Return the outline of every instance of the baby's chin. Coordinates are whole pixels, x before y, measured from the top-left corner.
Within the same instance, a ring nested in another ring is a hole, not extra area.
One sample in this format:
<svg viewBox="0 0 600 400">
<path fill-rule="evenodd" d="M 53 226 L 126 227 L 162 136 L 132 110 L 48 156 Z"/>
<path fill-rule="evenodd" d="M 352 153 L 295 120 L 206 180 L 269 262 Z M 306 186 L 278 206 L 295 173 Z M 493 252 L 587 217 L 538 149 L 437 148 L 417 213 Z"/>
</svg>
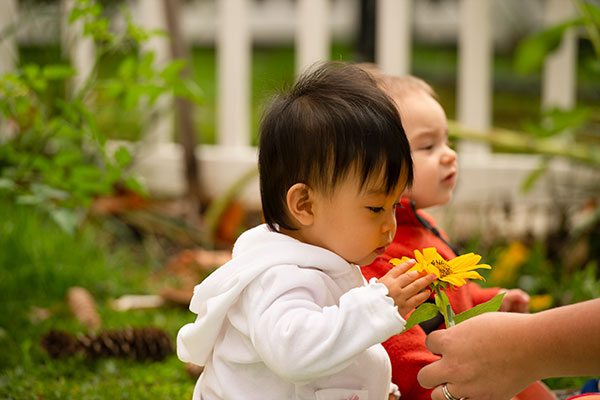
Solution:
<svg viewBox="0 0 600 400">
<path fill-rule="evenodd" d="M 442 196 L 437 196 L 436 198 L 422 199 L 412 199 L 409 197 L 414 202 L 417 209 L 424 209 L 437 206 L 441 206 L 447 204 L 452 198 L 452 191 Z"/>
<path fill-rule="evenodd" d="M 369 256 L 357 261 L 357 262 L 347 260 L 349 263 L 354 264 L 360 266 L 364 266 L 369 265 L 374 262 L 378 255 L 374 253 L 371 255 L 369 255 Z"/>
</svg>

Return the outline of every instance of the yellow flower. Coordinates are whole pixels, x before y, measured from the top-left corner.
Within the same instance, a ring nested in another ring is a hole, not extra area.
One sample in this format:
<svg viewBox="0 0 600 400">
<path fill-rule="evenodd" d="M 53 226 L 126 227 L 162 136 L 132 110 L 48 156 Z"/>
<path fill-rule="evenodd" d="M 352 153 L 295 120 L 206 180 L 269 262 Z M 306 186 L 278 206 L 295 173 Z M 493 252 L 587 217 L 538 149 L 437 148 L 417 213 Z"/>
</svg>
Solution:
<svg viewBox="0 0 600 400">
<path fill-rule="evenodd" d="M 553 297 L 549 294 L 543 294 L 539 295 L 531 295 L 529 305 L 531 312 L 535 312 L 547 309 L 551 307 L 553 302 Z"/>
<path fill-rule="evenodd" d="M 490 281 L 498 284 L 509 283 L 513 282 L 515 275 L 524 262 L 527 261 L 530 252 L 528 248 L 519 241 L 513 241 L 501 252 L 494 266 L 494 269 L 489 276 Z"/>
<path fill-rule="evenodd" d="M 418 250 L 414 250 L 415 258 L 417 262 L 410 270 L 423 271 L 429 274 L 432 273 L 436 275 L 440 281 L 444 281 L 449 283 L 456 287 L 462 286 L 466 283 L 466 279 L 476 279 L 485 280 L 482 276 L 474 270 L 479 268 L 492 269 L 488 264 L 476 264 L 481 260 L 481 256 L 471 253 L 465 254 L 448 261 L 444 260 L 434 247 L 423 249 L 423 254 Z M 401 259 L 394 258 L 389 261 L 396 266 L 408 259 L 408 256 Z"/>
</svg>

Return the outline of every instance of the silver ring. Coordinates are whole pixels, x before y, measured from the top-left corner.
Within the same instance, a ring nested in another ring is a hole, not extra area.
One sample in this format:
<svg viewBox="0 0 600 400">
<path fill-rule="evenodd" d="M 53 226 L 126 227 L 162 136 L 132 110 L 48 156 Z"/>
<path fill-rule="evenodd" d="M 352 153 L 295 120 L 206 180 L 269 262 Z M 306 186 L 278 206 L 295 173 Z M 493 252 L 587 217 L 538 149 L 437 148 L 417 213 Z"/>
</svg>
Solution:
<svg viewBox="0 0 600 400">
<path fill-rule="evenodd" d="M 463 400 L 461 399 L 455 398 L 449 391 L 447 387 L 447 383 L 444 383 L 442 386 L 442 393 L 443 393 L 446 400 Z"/>
</svg>

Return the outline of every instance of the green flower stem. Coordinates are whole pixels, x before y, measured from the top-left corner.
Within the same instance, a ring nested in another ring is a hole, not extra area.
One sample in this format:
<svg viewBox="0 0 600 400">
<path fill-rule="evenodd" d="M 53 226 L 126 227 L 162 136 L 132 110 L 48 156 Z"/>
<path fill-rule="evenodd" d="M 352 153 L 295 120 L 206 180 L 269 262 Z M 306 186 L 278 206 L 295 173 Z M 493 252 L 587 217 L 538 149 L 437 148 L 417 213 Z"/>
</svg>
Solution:
<svg viewBox="0 0 600 400">
<path fill-rule="evenodd" d="M 454 313 L 452 309 L 448 298 L 446 294 L 441 291 L 440 285 L 435 285 L 435 290 L 436 304 L 440 310 L 440 311 L 444 317 L 445 323 L 447 328 L 451 327 L 455 325 L 454 317 Z"/>
</svg>

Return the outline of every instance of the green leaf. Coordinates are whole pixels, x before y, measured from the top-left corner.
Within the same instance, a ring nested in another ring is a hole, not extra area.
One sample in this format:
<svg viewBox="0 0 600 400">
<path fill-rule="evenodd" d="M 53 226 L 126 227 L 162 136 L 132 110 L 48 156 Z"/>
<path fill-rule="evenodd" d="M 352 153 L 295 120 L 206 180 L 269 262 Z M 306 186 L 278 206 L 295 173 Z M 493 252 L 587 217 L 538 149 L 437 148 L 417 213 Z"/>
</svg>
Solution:
<svg viewBox="0 0 600 400">
<path fill-rule="evenodd" d="M 16 203 L 19 204 L 31 205 L 40 204 L 42 201 L 38 198 L 32 195 L 21 195 L 16 198 Z"/>
<path fill-rule="evenodd" d="M 110 98 L 115 98 L 119 96 L 123 93 L 125 89 L 125 85 L 121 82 L 116 80 L 109 80 L 104 86 L 105 94 Z"/>
<path fill-rule="evenodd" d="M 69 198 L 69 193 L 64 191 L 44 184 L 38 183 L 31 183 L 31 190 L 34 196 L 42 201 L 46 201 L 50 199 L 58 199 L 63 200 Z"/>
<path fill-rule="evenodd" d="M 150 80 L 155 76 L 155 72 L 153 67 L 154 63 L 155 55 L 153 51 L 149 51 L 144 53 L 141 58 L 138 67 L 138 74 Z"/>
<path fill-rule="evenodd" d="M 131 156 L 128 150 L 123 146 L 122 146 L 115 152 L 114 157 L 116 161 L 119 165 L 120 167 L 124 167 L 128 165 L 131 161 Z"/>
<path fill-rule="evenodd" d="M 60 152 L 54 156 L 52 160 L 54 165 L 61 167 L 65 167 L 69 166 L 69 167 L 73 165 L 78 164 L 82 161 L 83 157 L 81 152 L 70 150 L 60 151 Z"/>
<path fill-rule="evenodd" d="M 563 34 L 566 30 L 583 22 L 583 18 L 579 17 L 551 27 L 533 35 L 521 41 L 517 47 L 514 62 L 514 66 L 516 71 L 523 74 L 530 73 L 540 69 L 547 55 L 558 47 L 561 41 Z"/>
<path fill-rule="evenodd" d="M 63 119 L 75 125 L 79 123 L 79 115 L 77 111 L 72 104 L 61 99 L 57 99 L 55 100 L 57 108 L 62 112 Z"/>
<path fill-rule="evenodd" d="M 544 172 L 548 169 L 549 161 L 549 157 L 543 157 L 536 169 L 530 172 L 526 178 L 521 185 L 521 192 L 526 193 L 532 188 L 534 184 Z"/>
<path fill-rule="evenodd" d="M 423 303 L 418 307 L 414 311 L 409 317 L 406 322 L 405 331 L 422 322 L 433 318 L 437 315 L 439 311 L 436 305 L 429 303 Z"/>
<path fill-rule="evenodd" d="M 478 305 L 470 309 L 459 314 L 454 317 L 455 323 L 457 324 L 466 320 L 470 318 L 487 312 L 491 312 L 498 311 L 501 305 L 505 293 L 500 293 L 487 302 Z"/>
<path fill-rule="evenodd" d="M 28 79 L 28 80 L 32 80 L 38 78 L 40 74 L 40 69 L 38 65 L 34 64 L 29 64 L 24 67 L 23 66 L 23 71 L 24 77 Z"/>
<path fill-rule="evenodd" d="M 46 79 L 51 80 L 59 80 L 67 78 L 74 76 L 77 73 L 74 69 L 67 65 L 55 64 L 50 65 L 43 66 L 42 74 Z"/>
<path fill-rule="evenodd" d="M 123 101 L 123 106 L 125 111 L 130 111 L 136 107 L 138 103 L 139 99 L 142 94 L 140 90 L 136 87 L 131 87 L 125 94 Z"/>
<path fill-rule="evenodd" d="M 7 190 L 11 191 L 15 189 L 17 186 L 14 182 L 13 180 L 6 178 L 0 178 L 0 190 Z"/>
<path fill-rule="evenodd" d="M 170 83 L 171 82 L 178 78 L 180 73 L 186 65 L 186 60 L 176 60 L 169 63 L 159 74 L 162 79 Z"/>
<path fill-rule="evenodd" d="M 580 5 L 585 12 L 587 18 L 591 23 L 597 27 L 600 27 L 600 7 L 597 6 L 591 3 L 581 1 Z"/>
<path fill-rule="evenodd" d="M 74 210 L 61 208 L 57 209 L 50 209 L 49 213 L 52 218 L 62 230 L 70 235 L 73 235 L 77 226 L 77 216 Z"/>
<path fill-rule="evenodd" d="M 137 62 L 136 58 L 132 56 L 129 56 L 123 60 L 120 64 L 117 71 L 119 77 L 126 81 L 130 79 L 134 79 L 137 67 Z"/>
<path fill-rule="evenodd" d="M 94 182 L 101 181 L 103 173 L 94 166 L 80 165 L 72 169 L 72 180 L 81 184 L 87 182 Z"/>
<path fill-rule="evenodd" d="M 201 88 L 194 82 L 190 80 L 177 80 L 173 85 L 173 91 L 176 96 L 185 98 L 197 104 L 201 104 L 203 100 L 203 93 Z"/>
<path fill-rule="evenodd" d="M 544 125 L 549 124 L 548 129 L 555 134 L 561 133 L 567 130 L 573 131 L 589 121 L 591 113 L 590 109 L 586 107 L 576 107 L 569 110 L 564 110 L 557 108 L 550 109 L 543 114 Z"/>
<path fill-rule="evenodd" d="M 138 180 L 133 177 L 129 177 L 124 180 L 124 185 L 128 188 L 145 197 L 149 196 L 149 194 L 146 188 Z"/>
</svg>

